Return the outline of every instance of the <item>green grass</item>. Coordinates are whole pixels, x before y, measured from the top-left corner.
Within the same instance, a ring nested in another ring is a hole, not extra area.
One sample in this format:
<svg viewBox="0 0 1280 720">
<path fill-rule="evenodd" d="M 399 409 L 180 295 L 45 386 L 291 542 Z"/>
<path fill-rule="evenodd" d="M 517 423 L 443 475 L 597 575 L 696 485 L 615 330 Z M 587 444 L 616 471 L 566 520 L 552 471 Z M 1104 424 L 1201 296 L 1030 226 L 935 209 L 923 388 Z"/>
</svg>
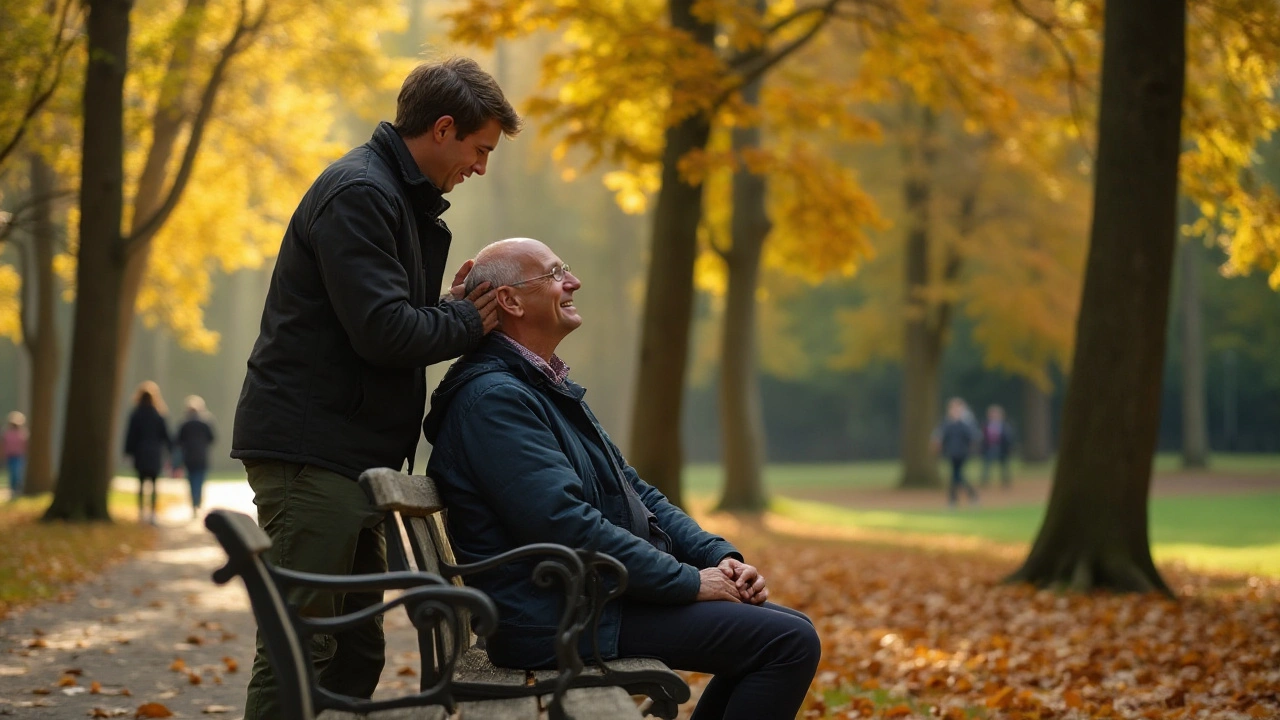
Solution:
<svg viewBox="0 0 1280 720">
<path fill-rule="evenodd" d="M 772 492 L 793 488 L 817 489 L 828 488 L 893 488 L 899 480 L 900 465 L 894 459 L 846 463 L 804 464 L 769 464 L 765 470 L 765 482 Z M 1211 457 L 1208 472 L 1250 475 L 1280 475 L 1280 454 L 1218 454 Z M 723 485 L 723 473 L 720 465 L 712 463 L 687 464 L 684 474 L 684 490 L 695 493 L 718 493 Z M 1012 464 L 1013 475 L 1020 480 L 1048 479 L 1052 474 L 1053 466 L 1051 462 L 1027 464 L 1015 460 Z M 1180 456 L 1175 453 L 1162 453 L 1155 456 L 1154 468 L 1157 474 L 1187 472 L 1182 470 Z M 947 470 L 941 462 L 938 469 L 944 478 Z M 980 467 L 980 461 L 972 464 L 970 469 Z"/>
<path fill-rule="evenodd" d="M 1153 498 L 1148 506 L 1153 554 L 1158 562 L 1176 561 L 1204 570 L 1252 572 L 1280 577 L 1280 492 L 1243 495 Z M 1043 504 L 998 508 L 965 508 L 958 511 L 865 511 L 777 496 L 771 509 L 793 520 L 812 525 L 862 528 L 916 534 L 978 537 L 1002 543 L 1031 543 L 1040 526 L 1045 509 Z"/>
</svg>

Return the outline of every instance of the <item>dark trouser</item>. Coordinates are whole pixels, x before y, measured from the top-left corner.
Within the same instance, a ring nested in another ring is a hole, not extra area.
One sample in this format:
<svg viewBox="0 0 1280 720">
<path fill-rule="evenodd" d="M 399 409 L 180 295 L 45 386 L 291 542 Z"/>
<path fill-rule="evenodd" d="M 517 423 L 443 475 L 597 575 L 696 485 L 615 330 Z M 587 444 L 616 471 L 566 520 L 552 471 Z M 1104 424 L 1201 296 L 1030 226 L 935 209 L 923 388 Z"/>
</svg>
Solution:
<svg viewBox="0 0 1280 720">
<path fill-rule="evenodd" d="M 386 572 L 385 542 L 379 515 L 355 480 L 319 467 L 274 461 L 246 461 L 249 483 L 254 491 L 259 523 L 273 541 L 265 559 L 276 566 L 306 572 L 341 575 Z M 354 697 L 370 698 L 376 687 L 386 658 L 381 617 L 377 621 L 334 635 L 313 636 L 311 651 L 320 686 L 333 692 Z M 244 720 L 273 720 L 281 715 L 276 682 L 260 632 L 249 685 Z M 287 599 L 307 617 L 328 617 L 353 612 L 382 602 L 382 593 L 331 593 L 297 589 Z"/>
<path fill-rule="evenodd" d="M 190 487 L 193 511 L 197 511 L 202 507 L 203 486 L 207 473 L 207 468 L 195 468 L 187 467 L 188 480 Z"/>
<path fill-rule="evenodd" d="M 720 601 L 673 606 L 628 602 L 622 606 L 618 656 L 658 658 L 674 669 L 714 674 L 690 720 L 793 720 L 800 709 L 819 662 L 821 651 L 820 641 L 811 621 L 798 611 L 770 603 L 761 606 Z"/>
<path fill-rule="evenodd" d="M 963 488 L 967 493 L 970 501 L 977 501 L 978 497 L 976 490 L 964 477 L 963 472 L 964 465 L 967 459 L 966 457 L 950 458 L 952 469 L 951 480 L 949 486 L 949 494 L 948 498 L 949 502 L 953 506 L 957 504 L 959 491 Z"/>
<path fill-rule="evenodd" d="M 149 519 L 153 524 L 156 520 L 158 487 L 157 474 L 144 474 L 139 471 L 138 505 L 139 521 L 144 522 L 148 520 L 145 510 L 145 500 L 147 485 L 150 484 L 150 514 Z"/>
<path fill-rule="evenodd" d="M 1002 486 L 1008 488 L 1011 483 L 1011 477 L 1009 465 L 1008 456 L 1002 456 L 997 453 L 986 453 L 983 457 L 983 465 L 981 483 L 984 487 L 988 484 L 991 465 L 998 464 L 1000 469 L 1001 481 Z"/>
</svg>

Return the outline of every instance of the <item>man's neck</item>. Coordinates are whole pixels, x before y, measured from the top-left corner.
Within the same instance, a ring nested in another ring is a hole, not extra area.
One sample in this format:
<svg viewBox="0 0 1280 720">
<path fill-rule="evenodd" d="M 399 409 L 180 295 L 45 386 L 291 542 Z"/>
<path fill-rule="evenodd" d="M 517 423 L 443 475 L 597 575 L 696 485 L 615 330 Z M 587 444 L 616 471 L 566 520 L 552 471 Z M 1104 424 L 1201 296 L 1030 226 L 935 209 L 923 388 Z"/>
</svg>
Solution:
<svg viewBox="0 0 1280 720">
<path fill-rule="evenodd" d="M 520 333 L 519 328 L 502 328 L 495 332 L 501 332 L 548 363 L 550 364 L 559 341 L 550 344 L 546 341 L 538 342 L 539 338 L 532 338 Z"/>
</svg>

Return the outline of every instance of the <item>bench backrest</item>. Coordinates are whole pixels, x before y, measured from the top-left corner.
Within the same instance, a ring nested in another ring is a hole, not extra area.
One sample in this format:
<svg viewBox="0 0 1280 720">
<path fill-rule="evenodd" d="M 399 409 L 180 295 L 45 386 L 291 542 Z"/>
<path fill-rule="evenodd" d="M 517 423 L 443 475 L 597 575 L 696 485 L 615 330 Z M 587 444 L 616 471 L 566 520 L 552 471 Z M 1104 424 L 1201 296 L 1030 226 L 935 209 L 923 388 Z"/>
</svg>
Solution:
<svg viewBox="0 0 1280 720">
<path fill-rule="evenodd" d="M 447 568 L 456 564 L 456 559 L 449 541 L 444 517 L 445 509 L 434 481 L 426 476 L 406 474 L 386 468 L 375 468 L 362 473 L 360 480 L 375 507 L 383 511 L 397 513 L 403 523 L 417 570 L 442 575 L 458 586 L 465 586 L 460 577 L 450 575 Z M 435 657 L 440 658 L 454 643 L 452 628 L 445 625 L 440 628 L 436 640 Z M 464 614 L 460 618 L 460 627 L 470 627 L 470 618 Z M 399 538 L 387 537 L 387 543 L 400 542 Z M 389 533 L 396 531 L 399 525 L 392 523 Z M 474 635 L 466 645 L 473 645 Z M 426 657 L 427 647 L 420 648 Z M 430 678 L 424 676 L 424 683 Z"/>
<path fill-rule="evenodd" d="M 244 581 L 259 629 L 263 636 L 270 661 L 278 681 L 283 720 L 311 720 L 315 717 L 314 704 L 310 689 L 313 685 L 311 658 L 303 653 L 296 631 L 289 622 L 285 604 L 261 554 L 271 547 L 270 539 L 251 516 L 226 510 L 213 510 L 205 517 L 205 525 L 213 533 L 228 555 L 228 563 L 213 574 L 214 581 L 222 585 L 239 575 Z"/>
</svg>

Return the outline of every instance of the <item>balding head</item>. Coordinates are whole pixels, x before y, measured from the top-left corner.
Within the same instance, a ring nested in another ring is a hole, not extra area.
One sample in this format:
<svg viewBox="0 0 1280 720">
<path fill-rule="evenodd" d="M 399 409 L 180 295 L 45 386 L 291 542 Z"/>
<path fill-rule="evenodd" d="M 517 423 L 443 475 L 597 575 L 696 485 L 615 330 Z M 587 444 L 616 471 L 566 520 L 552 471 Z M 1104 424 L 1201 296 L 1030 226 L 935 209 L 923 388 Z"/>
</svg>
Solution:
<svg viewBox="0 0 1280 720">
<path fill-rule="evenodd" d="M 489 282 L 492 289 L 517 283 L 530 274 L 529 270 L 538 251 L 547 248 L 542 242 L 529 238 L 509 238 L 492 243 L 482 248 L 475 258 L 475 264 L 465 280 L 465 291 L 468 295 L 483 282 Z"/>
<path fill-rule="evenodd" d="M 498 307 L 499 329 L 525 347 L 548 359 L 560 341 L 582 323 L 573 301 L 573 294 L 582 285 L 557 255 L 543 243 L 529 238 L 512 238 L 490 244 L 479 252 L 465 281 L 465 287 L 468 294 L 482 283 L 488 282 L 495 291 Z"/>
</svg>

